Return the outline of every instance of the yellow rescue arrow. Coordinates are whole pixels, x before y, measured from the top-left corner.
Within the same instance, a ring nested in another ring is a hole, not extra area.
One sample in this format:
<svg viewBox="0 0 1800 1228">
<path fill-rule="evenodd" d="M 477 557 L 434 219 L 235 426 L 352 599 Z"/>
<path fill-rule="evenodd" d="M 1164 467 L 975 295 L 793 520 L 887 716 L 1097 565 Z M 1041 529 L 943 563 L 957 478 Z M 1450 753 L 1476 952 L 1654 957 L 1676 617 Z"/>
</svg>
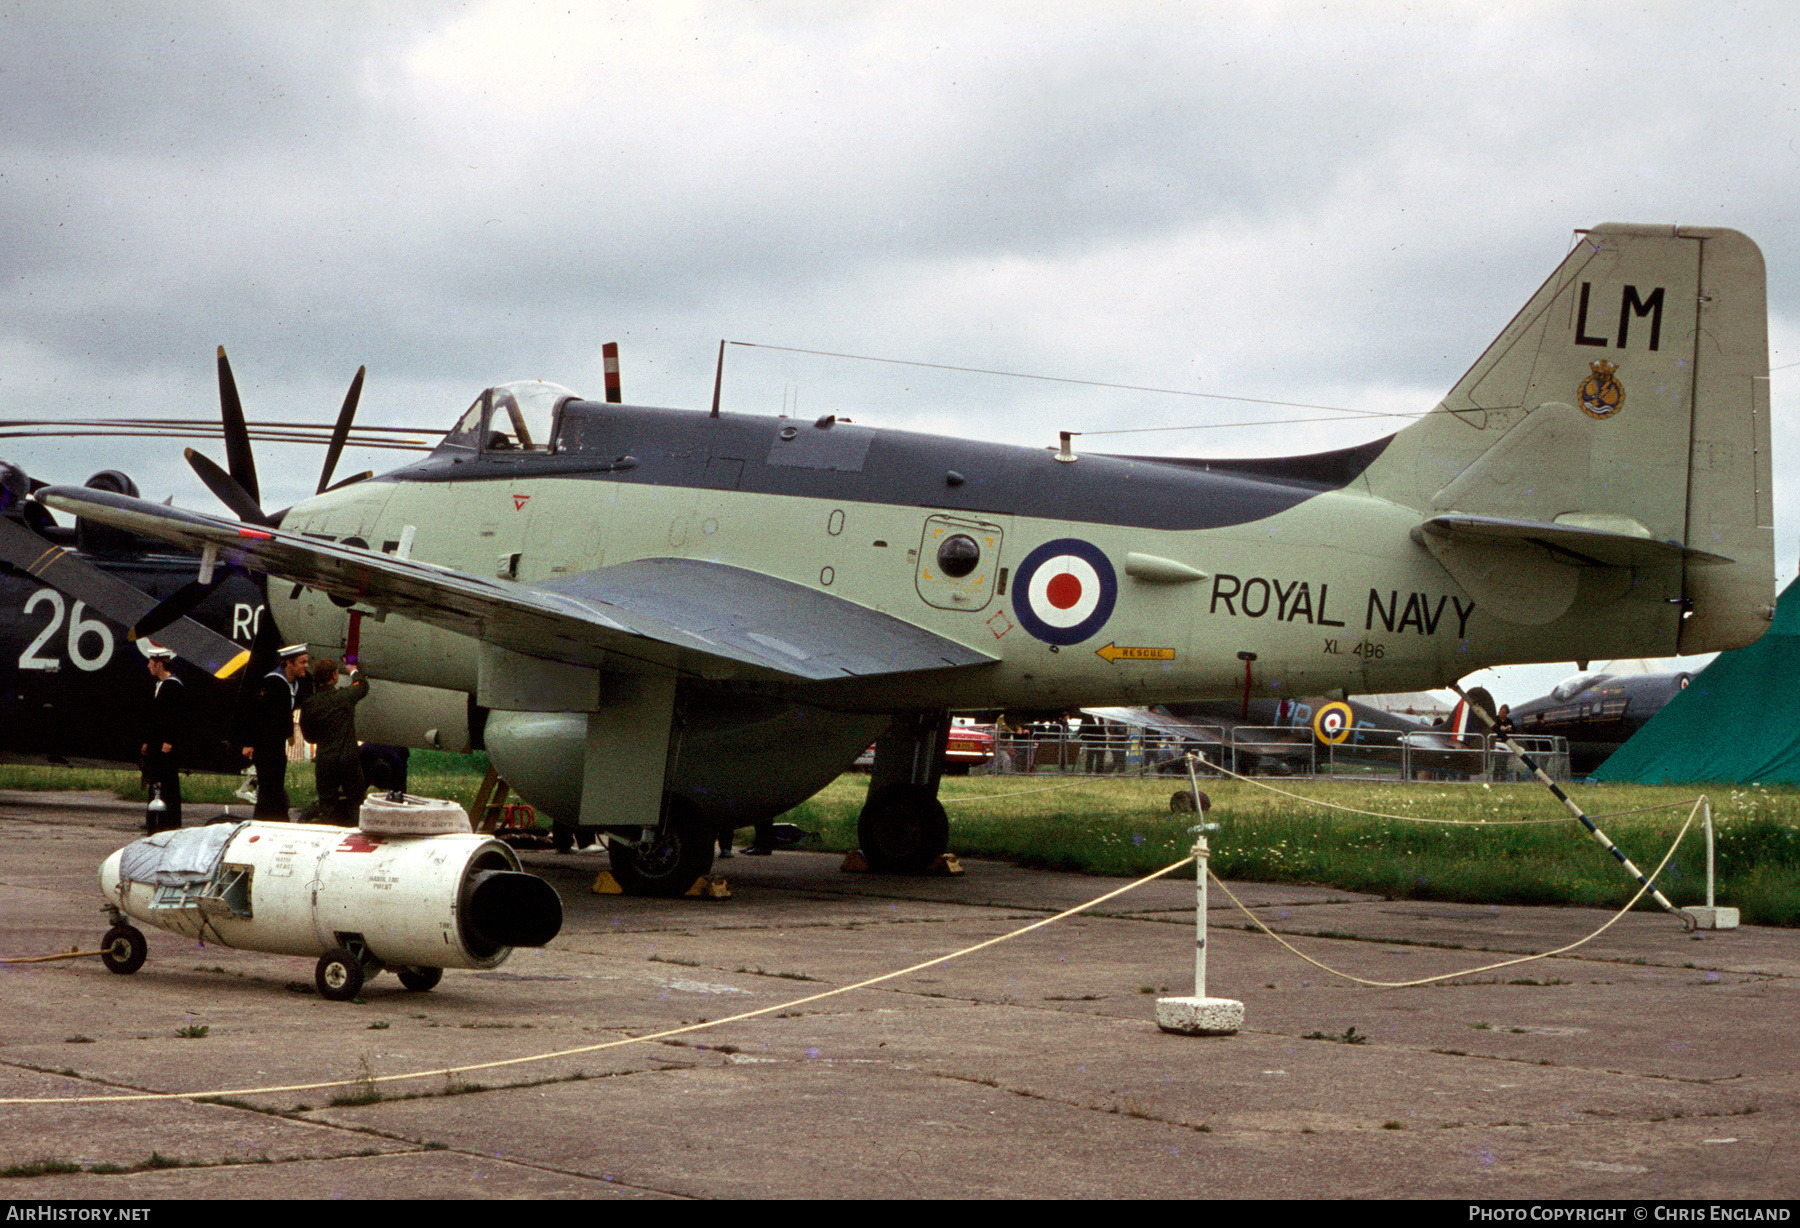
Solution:
<svg viewBox="0 0 1800 1228">
<path fill-rule="evenodd" d="M 1110 642 L 1103 647 L 1096 650 L 1096 654 L 1110 663 L 1115 663 L 1119 660 L 1173 660 L 1176 656 L 1176 649 L 1164 647 L 1122 646 Z"/>
</svg>

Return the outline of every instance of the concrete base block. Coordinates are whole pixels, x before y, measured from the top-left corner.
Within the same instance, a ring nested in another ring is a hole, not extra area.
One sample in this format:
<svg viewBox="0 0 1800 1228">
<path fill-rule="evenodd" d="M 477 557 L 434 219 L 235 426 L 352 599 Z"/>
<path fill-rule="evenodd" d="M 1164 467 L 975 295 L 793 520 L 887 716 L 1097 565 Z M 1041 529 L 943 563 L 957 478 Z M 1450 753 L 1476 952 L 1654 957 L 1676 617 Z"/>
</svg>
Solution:
<svg viewBox="0 0 1800 1228">
<path fill-rule="evenodd" d="M 1215 998 L 1181 997 L 1158 999 L 1156 1012 L 1157 1024 L 1165 1032 L 1187 1035 L 1230 1035 L 1236 1033 L 1244 1022 L 1245 1012 L 1243 1003 L 1235 1000 Z"/>
<path fill-rule="evenodd" d="M 1681 910 L 1695 918 L 1698 929 L 1737 929 L 1740 923 L 1740 913 L 1738 908 L 1726 907 L 1687 906 Z"/>
</svg>

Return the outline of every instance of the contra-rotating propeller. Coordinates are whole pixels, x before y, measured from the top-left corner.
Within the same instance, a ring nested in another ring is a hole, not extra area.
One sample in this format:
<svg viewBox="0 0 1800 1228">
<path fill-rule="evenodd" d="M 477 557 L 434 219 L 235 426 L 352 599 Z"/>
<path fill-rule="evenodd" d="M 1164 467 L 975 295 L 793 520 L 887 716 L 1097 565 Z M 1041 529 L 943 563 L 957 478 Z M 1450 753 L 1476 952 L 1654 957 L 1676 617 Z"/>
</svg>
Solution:
<svg viewBox="0 0 1800 1228">
<path fill-rule="evenodd" d="M 239 392 L 223 345 L 216 350 L 223 429 L 228 469 L 190 447 L 183 454 L 201 480 L 215 496 L 243 521 L 269 528 L 278 527 L 286 509 L 270 514 L 262 509 L 253 453 Z M 160 602 L 130 629 L 131 639 L 152 635 L 197 606 L 222 581 L 225 572 L 216 566 L 216 559 L 210 554 L 203 556 L 199 577 Z M 332 488 L 331 478 L 351 430 L 367 370 L 360 366 L 346 395 L 327 450 L 316 493 Z M 347 484 L 370 475 L 361 473 L 338 484 Z"/>
</svg>

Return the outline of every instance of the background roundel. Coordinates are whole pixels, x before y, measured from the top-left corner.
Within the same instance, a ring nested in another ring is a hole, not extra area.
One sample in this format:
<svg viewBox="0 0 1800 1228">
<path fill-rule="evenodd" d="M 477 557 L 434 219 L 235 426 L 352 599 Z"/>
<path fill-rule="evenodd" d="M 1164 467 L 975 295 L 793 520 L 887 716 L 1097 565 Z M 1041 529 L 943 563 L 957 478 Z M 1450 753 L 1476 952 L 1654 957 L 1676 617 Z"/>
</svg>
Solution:
<svg viewBox="0 0 1800 1228">
<path fill-rule="evenodd" d="M 1334 701 L 1320 706 L 1313 719 L 1312 728 L 1320 742 L 1333 745 L 1342 744 L 1348 737 L 1354 725 L 1354 715 L 1350 707 L 1344 702 Z"/>
<path fill-rule="evenodd" d="M 1106 555 L 1098 548 L 1080 539 L 1068 538 L 1046 542 L 1029 553 L 1019 566 L 1012 587 L 1013 610 L 1023 628 L 1036 639 L 1056 645 L 1074 645 L 1096 634 L 1111 616 L 1117 597 L 1117 577 Z"/>
</svg>

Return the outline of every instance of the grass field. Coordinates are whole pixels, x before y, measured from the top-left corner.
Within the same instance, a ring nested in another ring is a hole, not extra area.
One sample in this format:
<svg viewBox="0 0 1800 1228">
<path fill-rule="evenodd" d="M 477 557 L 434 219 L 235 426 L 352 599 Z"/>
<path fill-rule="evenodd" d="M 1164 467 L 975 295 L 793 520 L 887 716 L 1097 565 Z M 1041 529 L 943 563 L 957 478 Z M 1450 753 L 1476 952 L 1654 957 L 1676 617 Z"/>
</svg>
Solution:
<svg viewBox="0 0 1800 1228">
<path fill-rule="evenodd" d="M 1620 907 L 1636 887 L 1541 786 L 1313 783 L 1281 780 L 1276 787 L 1307 798 L 1396 817 L 1375 817 L 1319 807 L 1245 782 L 1203 782 L 1214 804 L 1207 818 L 1221 827 L 1210 839 L 1213 869 L 1224 879 L 1319 883 L 1382 896 L 1472 902 Z M 946 778 L 940 794 L 951 820 L 951 848 L 963 855 L 995 857 L 1032 867 L 1113 875 L 1144 874 L 1182 858 L 1192 846 L 1193 815 L 1169 813 L 1173 780 L 1097 779 L 1054 790 L 1055 776 Z M 1717 902 L 1742 909 L 1746 924 L 1800 925 L 1800 791 L 1726 788 L 1709 792 L 1717 835 Z M 1701 789 L 1609 786 L 1570 790 L 1590 815 L 1614 814 L 1599 825 L 1646 872 L 1664 857 Z M 867 778 L 845 776 L 785 817 L 818 835 L 825 849 L 851 848 Z M 1676 904 L 1705 902 L 1705 843 L 1697 821 L 1658 883 Z M 1618 812 L 1673 804 L 1679 808 L 1626 815 Z"/>
<path fill-rule="evenodd" d="M 1209 780 L 1212 866 L 1225 879 L 1318 883 L 1390 897 L 1490 903 L 1619 907 L 1636 887 L 1542 788 L 1534 785 L 1390 784 L 1272 781 L 1295 798 L 1243 782 Z M 1070 779 L 1048 775 L 946 778 L 940 794 L 951 820 L 951 848 L 963 856 L 999 858 L 1027 866 L 1094 874 L 1135 876 L 1183 858 L 1191 846 L 1193 816 L 1169 812 L 1171 778 Z M 1717 833 L 1717 902 L 1742 909 L 1745 924 L 1800 926 L 1800 790 L 1720 786 L 1708 789 Z M 1578 785 L 1569 791 L 1633 860 L 1648 872 L 1661 860 L 1702 789 Z M 783 818 L 817 834 L 811 847 L 845 851 L 857 846 L 856 823 L 868 778 L 847 774 Z M 410 791 L 471 804 L 486 766 L 485 757 L 413 752 Z M 0 766 L 0 789 L 87 789 L 143 797 L 133 773 Z M 1697 822 L 1658 883 L 1678 905 L 1704 902 L 1704 836 Z M 236 781 L 195 775 L 183 783 L 189 806 L 227 802 Z M 298 764 L 289 771 L 290 795 L 296 807 L 312 802 L 311 771 Z M 1311 800 L 1391 818 L 1312 806 Z"/>
</svg>

